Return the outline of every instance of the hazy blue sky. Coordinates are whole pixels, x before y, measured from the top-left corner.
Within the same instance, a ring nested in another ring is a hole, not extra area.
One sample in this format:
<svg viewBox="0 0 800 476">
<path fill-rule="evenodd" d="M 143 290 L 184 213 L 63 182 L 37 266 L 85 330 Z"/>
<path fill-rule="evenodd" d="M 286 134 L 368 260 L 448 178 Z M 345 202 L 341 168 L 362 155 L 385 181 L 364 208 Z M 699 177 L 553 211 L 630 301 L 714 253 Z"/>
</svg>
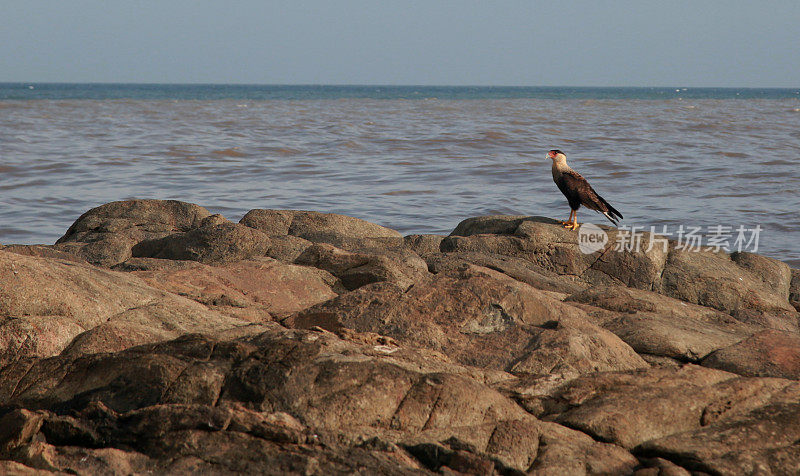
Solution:
<svg viewBox="0 0 800 476">
<path fill-rule="evenodd" d="M 0 81 L 61 82 L 147 82 L 329 84 L 675 86 L 800 87 L 800 1 L 526 1 L 335 1 L 331 0 L 295 1 L 156 1 L 72 0 L 68 1 L 0 0 Z"/>
</svg>

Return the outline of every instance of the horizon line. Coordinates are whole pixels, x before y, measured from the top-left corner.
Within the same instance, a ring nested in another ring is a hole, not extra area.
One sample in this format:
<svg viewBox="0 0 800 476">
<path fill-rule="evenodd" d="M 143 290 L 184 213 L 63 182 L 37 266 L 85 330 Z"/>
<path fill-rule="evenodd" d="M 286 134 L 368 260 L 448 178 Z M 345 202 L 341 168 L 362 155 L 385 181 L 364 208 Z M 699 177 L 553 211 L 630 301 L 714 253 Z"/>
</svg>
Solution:
<svg viewBox="0 0 800 476">
<path fill-rule="evenodd" d="M 594 89 L 602 88 L 607 89 L 669 89 L 673 88 L 686 89 L 756 89 L 763 90 L 768 89 L 783 90 L 800 89 L 800 86 L 786 87 L 770 86 L 766 87 L 748 86 L 690 86 L 684 85 L 650 86 L 597 86 L 575 85 L 475 85 L 435 84 L 394 84 L 322 83 L 247 83 L 185 82 L 153 82 L 95 81 L 84 82 L 58 81 L 0 81 L 0 85 L 16 84 L 29 85 L 109 85 L 150 86 L 246 86 L 269 87 L 389 87 L 412 88 L 418 87 L 443 88 L 559 88 Z"/>
</svg>

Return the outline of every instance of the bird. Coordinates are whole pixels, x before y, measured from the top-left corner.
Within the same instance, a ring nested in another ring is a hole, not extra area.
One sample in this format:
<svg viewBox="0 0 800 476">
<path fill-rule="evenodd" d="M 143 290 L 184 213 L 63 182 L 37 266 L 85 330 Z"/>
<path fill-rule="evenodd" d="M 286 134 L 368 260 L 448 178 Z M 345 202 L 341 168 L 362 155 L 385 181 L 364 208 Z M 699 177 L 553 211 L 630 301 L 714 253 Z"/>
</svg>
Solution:
<svg viewBox="0 0 800 476">
<path fill-rule="evenodd" d="M 616 226 L 618 226 L 618 220 L 623 218 L 621 213 L 613 207 L 594 190 L 586 179 L 567 165 L 566 156 L 563 152 L 557 149 L 549 150 L 547 157 L 552 160 L 552 170 L 553 180 L 567 199 L 571 210 L 568 220 L 561 222 L 564 227 L 575 231 L 580 225 L 577 221 L 577 211 L 581 205 L 601 213 Z"/>
</svg>

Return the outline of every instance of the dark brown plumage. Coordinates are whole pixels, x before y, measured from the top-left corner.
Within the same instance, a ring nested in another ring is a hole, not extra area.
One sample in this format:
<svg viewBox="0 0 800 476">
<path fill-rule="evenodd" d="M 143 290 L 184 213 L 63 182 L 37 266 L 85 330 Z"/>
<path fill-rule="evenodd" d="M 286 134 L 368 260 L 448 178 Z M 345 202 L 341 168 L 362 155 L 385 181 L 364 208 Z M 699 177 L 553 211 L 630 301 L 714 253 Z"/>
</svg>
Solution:
<svg viewBox="0 0 800 476">
<path fill-rule="evenodd" d="M 562 222 L 567 228 L 576 229 L 579 225 L 576 218 L 577 212 L 581 205 L 601 213 L 609 219 L 614 225 L 618 225 L 618 220 L 623 218 L 620 212 L 613 207 L 594 190 L 586 179 L 567 165 L 565 154 L 559 150 L 551 150 L 547 156 L 553 160 L 552 170 L 554 182 L 567 199 L 571 210 L 570 216 L 566 222 Z"/>
</svg>

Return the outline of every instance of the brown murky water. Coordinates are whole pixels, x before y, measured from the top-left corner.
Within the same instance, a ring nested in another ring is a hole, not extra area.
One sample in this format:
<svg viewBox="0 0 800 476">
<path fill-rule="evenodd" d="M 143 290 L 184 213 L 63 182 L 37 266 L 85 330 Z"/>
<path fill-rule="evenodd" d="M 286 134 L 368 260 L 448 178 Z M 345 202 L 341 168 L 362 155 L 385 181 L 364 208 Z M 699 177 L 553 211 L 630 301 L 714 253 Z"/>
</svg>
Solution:
<svg viewBox="0 0 800 476">
<path fill-rule="evenodd" d="M 426 100 L 341 99 L 278 101 L 216 100 L 212 101 L 80 100 L 0 101 L 0 243 L 53 243 L 82 212 L 105 202 L 131 198 L 171 198 L 197 203 L 236 221 L 252 208 L 290 208 L 342 213 L 377 222 L 406 233 L 448 233 L 462 218 L 491 213 L 544 215 L 564 219 L 570 210 L 552 181 L 546 151 L 556 147 L 566 152 L 572 166 L 590 180 L 596 190 L 624 214 L 624 224 L 676 231 L 678 226 L 761 226 L 758 251 L 800 267 L 800 103 L 796 100 L 548 100 L 544 99 Z M 582 209 L 578 219 L 602 224 L 603 217 Z"/>
</svg>

